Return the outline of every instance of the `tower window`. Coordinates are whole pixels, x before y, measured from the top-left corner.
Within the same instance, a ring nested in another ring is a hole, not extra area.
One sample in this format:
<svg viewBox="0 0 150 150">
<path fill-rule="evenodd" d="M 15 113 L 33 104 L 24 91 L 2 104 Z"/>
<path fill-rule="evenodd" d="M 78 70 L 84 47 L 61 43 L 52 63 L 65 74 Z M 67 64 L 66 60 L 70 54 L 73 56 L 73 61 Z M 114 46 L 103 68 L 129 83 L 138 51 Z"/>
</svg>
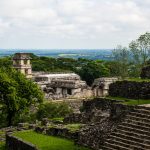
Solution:
<svg viewBox="0 0 150 150">
<path fill-rule="evenodd" d="M 25 69 L 25 74 L 28 74 L 28 69 Z"/>
<path fill-rule="evenodd" d="M 27 60 L 24 60 L 24 64 L 27 65 Z"/>
<path fill-rule="evenodd" d="M 15 61 L 16 65 L 20 65 L 20 61 L 18 60 Z"/>
</svg>

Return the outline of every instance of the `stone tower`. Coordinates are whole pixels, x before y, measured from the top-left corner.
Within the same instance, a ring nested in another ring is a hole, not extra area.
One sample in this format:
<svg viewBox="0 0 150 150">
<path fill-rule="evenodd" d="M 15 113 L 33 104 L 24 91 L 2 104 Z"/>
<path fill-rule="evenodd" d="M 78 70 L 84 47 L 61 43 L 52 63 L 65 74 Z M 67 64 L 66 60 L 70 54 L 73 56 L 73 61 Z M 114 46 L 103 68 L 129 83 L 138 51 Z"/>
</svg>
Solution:
<svg viewBox="0 0 150 150">
<path fill-rule="evenodd" d="M 13 58 L 13 67 L 17 70 L 26 75 L 27 78 L 32 78 L 32 70 L 31 63 L 30 62 L 31 58 L 29 53 L 16 53 Z"/>
</svg>

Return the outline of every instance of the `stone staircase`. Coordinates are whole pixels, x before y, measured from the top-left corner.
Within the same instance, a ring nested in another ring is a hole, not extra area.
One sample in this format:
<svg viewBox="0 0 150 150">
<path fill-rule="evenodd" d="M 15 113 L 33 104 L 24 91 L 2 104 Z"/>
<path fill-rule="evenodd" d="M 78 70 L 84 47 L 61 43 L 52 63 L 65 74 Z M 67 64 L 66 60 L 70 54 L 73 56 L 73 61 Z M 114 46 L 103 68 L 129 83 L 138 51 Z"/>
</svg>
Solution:
<svg viewBox="0 0 150 150">
<path fill-rule="evenodd" d="M 123 122 L 111 133 L 109 137 L 104 143 L 104 144 L 101 149 L 104 150 L 150 150 L 150 107 L 137 106 L 133 111 L 128 114 Z"/>
</svg>

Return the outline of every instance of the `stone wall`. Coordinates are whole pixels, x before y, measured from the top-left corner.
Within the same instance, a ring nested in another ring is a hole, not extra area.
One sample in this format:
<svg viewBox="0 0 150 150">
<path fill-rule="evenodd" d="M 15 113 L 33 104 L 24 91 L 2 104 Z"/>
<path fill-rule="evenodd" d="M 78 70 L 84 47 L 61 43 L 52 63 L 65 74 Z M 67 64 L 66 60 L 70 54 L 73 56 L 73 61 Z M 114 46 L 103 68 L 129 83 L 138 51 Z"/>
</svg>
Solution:
<svg viewBox="0 0 150 150">
<path fill-rule="evenodd" d="M 73 113 L 65 117 L 63 121 L 65 124 L 78 123 L 84 123 L 82 124 L 87 123 L 90 121 L 90 117 L 89 114 L 81 113 Z"/>
<path fill-rule="evenodd" d="M 11 135 L 12 134 L 6 134 L 6 146 L 7 150 L 38 150 L 36 146 L 35 146 L 30 143 L 24 141 L 16 137 Z"/>
<path fill-rule="evenodd" d="M 115 97 L 121 97 L 133 99 L 150 99 L 150 82 L 142 81 L 144 82 L 128 81 L 124 80 L 126 81 L 117 81 L 117 82 L 110 85 L 109 91 L 109 95 Z"/>
<path fill-rule="evenodd" d="M 71 96 L 73 98 L 88 98 L 93 97 L 94 93 L 92 92 L 94 91 L 89 88 L 83 88 L 85 89 L 81 89 L 80 92 L 78 92 Z"/>
<path fill-rule="evenodd" d="M 111 132 L 115 130 L 119 124 L 123 121 L 128 113 L 134 109 L 134 107 L 120 104 L 119 101 L 107 99 L 105 98 L 96 98 L 96 99 L 89 101 L 87 101 L 83 102 L 83 112 L 80 114 L 73 114 L 64 119 L 65 123 L 72 123 L 77 122 L 83 123 L 87 124 L 79 131 L 78 137 L 77 144 L 90 147 L 91 148 L 95 150 L 99 150 L 105 141 L 111 133 Z"/>
</svg>

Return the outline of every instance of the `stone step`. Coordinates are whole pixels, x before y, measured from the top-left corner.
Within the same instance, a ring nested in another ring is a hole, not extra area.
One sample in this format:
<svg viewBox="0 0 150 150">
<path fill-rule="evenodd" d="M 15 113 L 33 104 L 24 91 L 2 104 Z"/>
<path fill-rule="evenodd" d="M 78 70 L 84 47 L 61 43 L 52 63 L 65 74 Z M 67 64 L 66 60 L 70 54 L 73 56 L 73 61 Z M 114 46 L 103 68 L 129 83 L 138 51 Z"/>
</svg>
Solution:
<svg viewBox="0 0 150 150">
<path fill-rule="evenodd" d="M 147 138 L 149 139 L 139 137 L 139 136 L 128 135 L 116 132 L 115 132 L 111 134 L 109 138 L 111 138 L 113 136 L 114 139 L 114 136 L 117 137 L 125 139 L 134 141 L 140 143 L 149 144 L 150 146 L 150 137 Z"/>
<path fill-rule="evenodd" d="M 129 123 L 137 124 L 137 125 L 149 127 L 150 129 L 150 123 L 139 121 L 133 120 L 126 118 L 124 121 L 124 122 Z"/>
<path fill-rule="evenodd" d="M 144 118 L 145 117 L 140 117 L 129 115 L 128 116 L 127 114 L 126 119 L 138 121 L 143 122 L 150 123 L 150 119 Z"/>
<path fill-rule="evenodd" d="M 123 144 L 119 142 L 117 143 L 110 143 L 107 141 L 106 140 L 105 145 L 106 147 L 110 148 L 114 148 L 116 150 L 132 150 L 130 148 L 122 146 Z"/>
<path fill-rule="evenodd" d="M 132 123 L 123 122 L 121 125 L 130 127 L 143 130 L 148 131 L 150 131 L 150 127 L 147 127 L 143 125 L 143 126 L 135 124 L 131 122 Z"/>
<path fill-rule="evenodd" d="M 137 111 L 135 112 L 130 112 L 129 115 L 140 117 L 146 118 L 150 120 L 150 115 L 149 114 L 145 114 Z"/>
<path fill-rule="evenodd" d="M 134 148 L 143 149 L 141 148 L 149 150 L 150 149 L 150 145 L 148 144 L 141 143 L 134 141 L 130 139 L 125 139 L 121 137 L 113 136 L 111 136 L 109 140 L 108 138 L 107 141 L 108 143 L 108 139 L 110 144 L 111 143 L 114 143 L 115 144 L 119 142 L 123 143 L 122 144 L 122 146 L 129 145 L 126 147 Z"/>
<path fill-rule="evenodd" d="M 118 125 L 117 129 L 114 130 L 105 142 L 102 150 L 142 150 L 150 150 L 150 107 L 139 106 L 135 106 L 134 110 L 128 114 L 123 122 L 119 125 Z"/>
<path fill-rule="evenodd" d="M 148 136 L 150 136 L 150 132 L 148 131 L 138 129 L 126 126 L 120 125 L 119 124 L 116 130 L 119 129 L 125 130 L 131 132 L 142 134 L 144 134 Z"/>
<path fill-rule="evenodd" d="M 133 109 L 135 110 L 145 110 L 150 111 L 150 107 L 140 106 L 138 106 Z"/>
<path fill-rule="evenodd" d="M 149 110 L 145 109 L 134 109 L 133 112 L 139 112 L 145 114 L 150 115 L 150 108 Z"/>
<path fill-rule="evenodd" d="M 127 135 L 132 136 L 141 137 L 139 138 L 148 139 L 149 141 L 150 137 L 150 134 L 149 136 L 145 134 L 142 133 L 142 134 L 134 132 L 127 131 L 125 130 L 117 129 L 116 132 L 113 132 L 115 133 L 119 134 L 118 133 Z M 113 134 L 113 133 L 112 133 L 112 134 Z"/>
<path fill-rule="evenodd" d="M 118 140 L 117 138 L 117 140 L 113 138 L 114 139 L 109 139 L 111 140 L 107 139 L 106 141 L 111 144 L 114 144 L 119 145 L 123 147 L 125 147 L 129 149 L 137 149 L 142 150 L 144 149 L 140 146 L 134 145 L 135 144 L 131 145 L 133 144 L 128 144 Z"/>
<path fill-rule="evenodd" d="M 101 146 L 103 147 L 99 150 L 117 150 L 113 148 L 108 146 Z"/>
</svg>

